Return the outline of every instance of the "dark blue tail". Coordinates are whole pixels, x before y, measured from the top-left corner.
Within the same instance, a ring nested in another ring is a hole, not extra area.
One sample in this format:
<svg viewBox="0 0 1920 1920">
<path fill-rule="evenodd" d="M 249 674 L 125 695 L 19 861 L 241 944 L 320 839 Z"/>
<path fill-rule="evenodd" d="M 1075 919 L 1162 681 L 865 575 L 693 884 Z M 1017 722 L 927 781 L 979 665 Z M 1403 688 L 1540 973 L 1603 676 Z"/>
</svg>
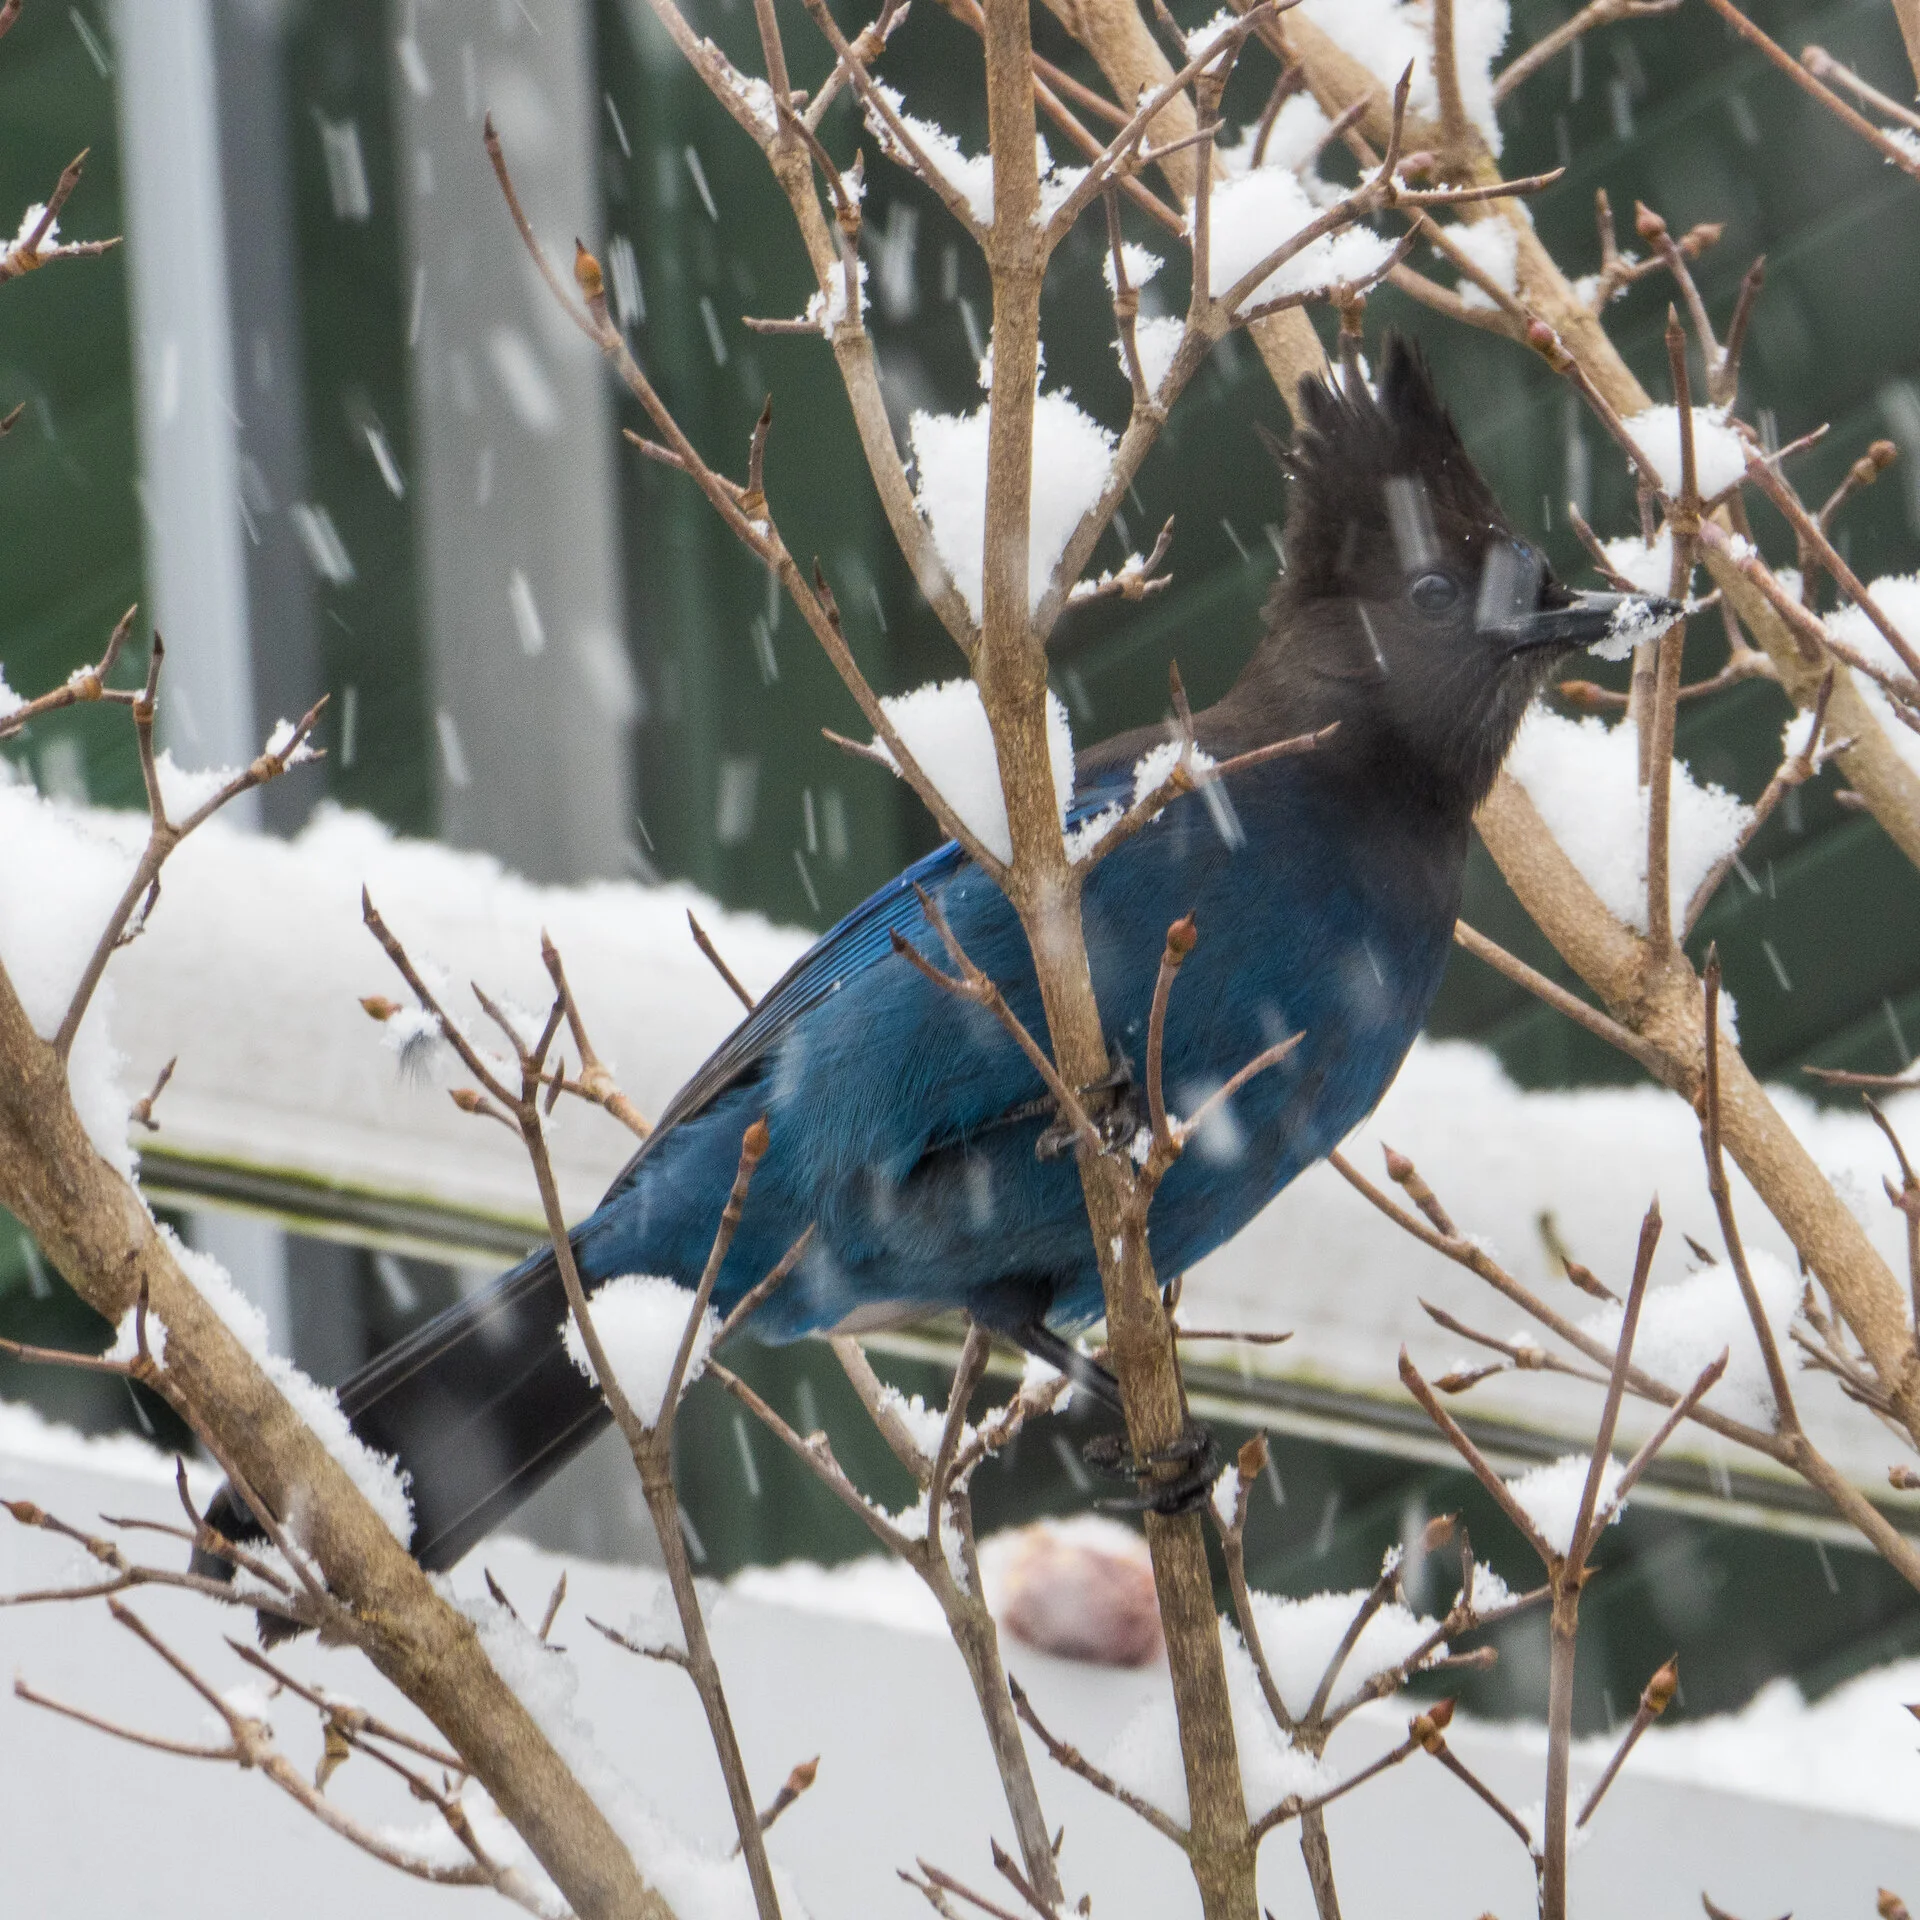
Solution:
<svg viewBox="0 0 1920 1920">
<path fill-rule="evenodd" d="M 429 1571 L 449 1568 L 595 1438 L 610 1417 L 598 1392 L 567 1356 L 561 1332 L 569 1309 L 552 1249 L 544 1249 L 480 1294 L 447 1309 L 354 1374 L 339 1390 L 340 1403 L 356 1434 L 374 1450 L 394 1455 L 409 1478 L 416 1525 L 411 1552 Z"/>
</svg>

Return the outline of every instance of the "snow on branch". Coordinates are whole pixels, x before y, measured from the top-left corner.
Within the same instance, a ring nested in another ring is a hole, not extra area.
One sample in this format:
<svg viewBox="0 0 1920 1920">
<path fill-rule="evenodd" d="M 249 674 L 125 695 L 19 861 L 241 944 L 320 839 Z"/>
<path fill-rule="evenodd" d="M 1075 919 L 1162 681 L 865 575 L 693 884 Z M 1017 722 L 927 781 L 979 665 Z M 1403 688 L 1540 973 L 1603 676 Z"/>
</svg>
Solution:
<svg viewBox="0 0 1920 1920">
<path fill-rule="evenodd" d="M 1433 0 L 1301 0 L 1301 15 L 1371 73 L 1389 93 L 1410 63 L 1414 71 L 1410 107 L 1421 120 L 1439 122 L 1442 105 L 1433 54 L 1438 9 Z M 1495 111 L 1493 64 L 1506 44 L 1511 24 L 1507 0 L 1454 0 L 1452 15 L 1461 100 L 1468 117 L 1497 157 L 1503 139 Z"/>
<path fill-rule="evenodd" d="M 941 557 L 977 623 L 983 610 L 983 560 L 987 521 L 987 466 L 990 402 L 963 416 L 915 412 L 908 427 L 915 468 L 915 497 Z M 1053 584 L 1055 570 L 1073 533 L 1106 490 L 1117 444 L 1113 434 L 1083 411 L 1065 390 L 1036 394 L 1033 411 L 1032 490 L 1028 563 L 1029 605 L 1037 610 Z"/>
<path fill-rule="evenodd" d="M 1610 726 L 1597 716 L 1571 720 L 1536 706 L 1524 721 L 1508 762 L 1508 775 L 1524 788 L 1549 831 L 1614 917 L 1639 933 L 1647 929 L 1647 789 L 1640 781 L 1638 740 L 1632 726 Z M 1699 885 L 1738 842 L 1753 809 L 1715 784 L 1698 784 L 1684 766 L 1676 765 L 1672 796 L 1669 890 L 1676 926 Z"/>
</svg>

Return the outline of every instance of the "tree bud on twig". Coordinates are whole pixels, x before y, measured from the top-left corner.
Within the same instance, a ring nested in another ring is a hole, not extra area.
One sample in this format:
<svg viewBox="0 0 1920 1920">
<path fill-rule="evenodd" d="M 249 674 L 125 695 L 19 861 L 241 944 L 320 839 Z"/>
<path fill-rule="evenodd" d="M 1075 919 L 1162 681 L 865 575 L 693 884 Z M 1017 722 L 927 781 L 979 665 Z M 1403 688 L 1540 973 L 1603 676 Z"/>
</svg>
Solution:
<svg viewBox="0 0 1920 1920">
<path fill-rule="evenodd" d="M 1592 1297 L 1618 1305 L 1618 1296 L 1610 1289 L 1585 1265 L 1577 1261 L 1568 1260 L 1563 1263 L 1567 1279 L 1581 1291 Z"/>
<path fill-rule="evenodd" d="M 1240 1477 L 1247 1480 L 1255 1479 L 1266 1467 L 1269 1457 L 1269 1446 L 1265 1433 L 1254 1433 L 1238 1450 L 1236 1465 Z"/>
<path fill-rule="evenodd" d="M 1424 1554 L 1430 1554 L 1450 1544 L 1456 1532 L 1457 1514 L 1442 1514 L 1429 1521 L 1422 1534 L 1420 1551 Z"/>
<path fill-rule="evenodd" d="M 1553 328 L 1543 321 L 1533 320 L 1527 327 L 1525 338 L 1528 345 L 1543 356 L 1557 373 L 1564 373 L 1575 364 L 1573 357 Z"/>
<path fill-rule="evenodd" d="M 1889 1889 L 1881 1888 L 1877 1894 L 1875 1911 L 1881 1920 L 1911 1920 L 1909 1908 L 1901 1898 Z"/>
<path fill-rule="evenodd" d="M 1641 1697 L 1641 1705 L 1654 1715 L 1663 1714 L 1677 1691 L 1679 1680 L 1676 1654 L 1662 1665 L 1649 1680 Z"/>
<path fill-rule="evenodd" d="M 755 1120 L 745 1132 L 742 1142 L 742 1158 L 757 1162 L 766 1152 L 770 1143 L 770 1133 L 764 1116 Z"/>
<path fill-rule="evenodd" d="M 1890 1485 L 1899 1490 L 1911 1491 L 1920 1490 L 1920 1473 L 1910 1467 L 1900 1464 L 1894 1464 L 1888 1468 L 1888 1477 Z"/>
<path fill-rule="evenodd" d="M 1642 239 L 1653 245 L 1668 235 L 1668 224 L 1662 216 L 1642 202 L 1636 202 L 1635 215 L 1636 230 Z"/>
<path fill-rule="evenodd" d="M 1168 954 L 1177 960 L 1182 960 L 1192 952 L 1197 942 L 1197 929 L 1194 916 L 1190 913 L 1171 925 L 1168 930 L 1166 943 Z"/>
<path fill-rule="evenodd" d="M 574 266 L 575 279 L 585 299 L 591 304 L 604 301 L 604 280 L 601 268 L 596 257 L 577 239 Z"/>
<path fill-rule="evenodd" d="M 1443 1731 L 1450 1723 L 1454 1710 L 1454 1701 L 1450 1697 L 1437 1703 L 1431 1708 L 1413 1718 L 1409 1724 L 1409 1734 L 1428 1754 L 1438 1754 L 1445 1746 Z"/>
<path fill-rule="evenodd" d="M 384 996 L 375 994 L 361 997 L 359 1004 L 372 1020 L 384 1023 L 403 1010 L 400 1004 Z"/>
</svg>

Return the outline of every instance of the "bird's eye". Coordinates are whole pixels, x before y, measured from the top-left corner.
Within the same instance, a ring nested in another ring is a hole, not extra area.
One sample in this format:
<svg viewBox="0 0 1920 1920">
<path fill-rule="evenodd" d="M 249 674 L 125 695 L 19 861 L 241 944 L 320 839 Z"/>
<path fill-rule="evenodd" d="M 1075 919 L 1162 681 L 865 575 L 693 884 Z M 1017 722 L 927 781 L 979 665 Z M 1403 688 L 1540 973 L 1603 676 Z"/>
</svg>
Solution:
<svg viewBox="0 0 1920 1920">
<path fill-rule="evenodd" d="M 1452 610 L 1461 598 L 1459 584 L 1444 572 L 1433 571 L 1422 574 L 1414 580 L 1409 590 L 1409 598 L 1416 608 L 1429 615 L 1442 615 Z"/>
</svg>

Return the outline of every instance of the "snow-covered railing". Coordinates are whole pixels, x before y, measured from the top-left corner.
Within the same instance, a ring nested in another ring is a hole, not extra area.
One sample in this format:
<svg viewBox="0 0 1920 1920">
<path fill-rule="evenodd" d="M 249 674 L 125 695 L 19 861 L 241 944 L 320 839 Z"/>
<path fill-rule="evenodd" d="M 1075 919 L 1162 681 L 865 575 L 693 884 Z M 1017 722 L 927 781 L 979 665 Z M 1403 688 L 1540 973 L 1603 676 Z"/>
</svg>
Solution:
<svg viewBox="0 0 1920 1920">
<path fill-rule="evenodd" d="M 521 1146 L 505 1129 L 477 1126 L 453 1105 L 441 1066 L 408 1053 L 404 1021 L 373 1022 L 359 1001 L 392 985 L 384 959 L 360 921 L 363 886 L 415 952 L 447 976 L 538 1004 L 543 929 L 560 948 L 600 1053 L 643 1113 L 655 1115 L 739 1018 L 739 1003 L 692 940 L 690 909 L 750 992 L 761 993 L 809 943 L 808 933 L 728 911 L 691 888 L 614 882 L 567 888 L 532 886 L 484 856 L 397 838 L 368 818 L 328 809 L 296 840 L 263 839 L 210 822 L 170 862 L 164 900 L 110 974 L 92 1107 L 112 1117 L 177 1056 L 150 1135 L 135 1131 L 144 1184 L 156 1200 L 245 1207 L 307 1232 L 478 1264 L 504 1265 L 542 1238 L 538 1200 Z M 1423 1041 L 1375 1115 L 1347 1145 L 1356 1166 L 1378 1168 L 1382 1142 L 1412 1157 L 1461 1225 L 1576 1321 L 1607 1316 L 1567 1286 L 1549 1240 L 1605 1276 L 1627 1271 L 1638 1210 L 1658 1190 L 1670 1220 L 1652 1295 L 1699 1324 L 1674 1339 L 1676 1373 L 1706 1338 L 1735 1343 L 1734 1392 L 1752 1336 L 1687 1280 L 1683 1234 L 1711 1243 L 1713 1211 L 1698 1175 L 1697 1121 L 1684 1103 L 1655 1087 L 1521 1092 L 1482 1047 Z M 1328 1168 L 1316 1168 L 1189 1277 L 1183 1318 L 1193 1326 L 1292 1331 L 1286 1344 L 1210 1343 L 1189 1349 L 1196 1394 L 1231 1417 L 1423 1459 L 1448 1457 L 1392 1371 L 1402 1341 L 1432 1374 L 1456 1365 L 1464 1343 L 1435 1326 L 1421 1300 L 1504 1336 L 1515 1331 L 1472 1276 L 1393 1230 Z M 59 807 L 18 786 L 0 789 L 0 821 L 21 884 L 62 872 L 82 923 L 92 894 L 124 869 L 144 829 L 139 817 Z M 1845 1537 L 1824 1507 L 1769 1463 L 1686 1428 L 1642 1496 Z M 1576 1384 L 1517 1367 L 1484 1382 L 1461 1410 L 1488 1450 L 1511 1465 L 1555 1456 L 1592 1413 Z M 1903 1260 L 1899 1215 L 1877 1202 L 1884 1145 L 1868 1120 L 1778 1089 L 1774 1096 L 1890 1261 Z M 569 1217 L 584 1216 L 631 1151 L 631 1136 L 603 1112 L 569 1101 L 553 1115 L 553 1158 Z M 1876 1419 L 1802 1375 L 1809 1420 L 1824 1451 L 1884 1503 L 1890 1448 Z M 1756 1251 L 1791 1285 L 1792 1247 L 1744 1192 L 1741 1211 Z M 924 1328 L 896 1339 L 950 1357 L 956 1336 Z M 1624 1438 L 1651 1423 L 1629 1402 Z"/>
</svg>

